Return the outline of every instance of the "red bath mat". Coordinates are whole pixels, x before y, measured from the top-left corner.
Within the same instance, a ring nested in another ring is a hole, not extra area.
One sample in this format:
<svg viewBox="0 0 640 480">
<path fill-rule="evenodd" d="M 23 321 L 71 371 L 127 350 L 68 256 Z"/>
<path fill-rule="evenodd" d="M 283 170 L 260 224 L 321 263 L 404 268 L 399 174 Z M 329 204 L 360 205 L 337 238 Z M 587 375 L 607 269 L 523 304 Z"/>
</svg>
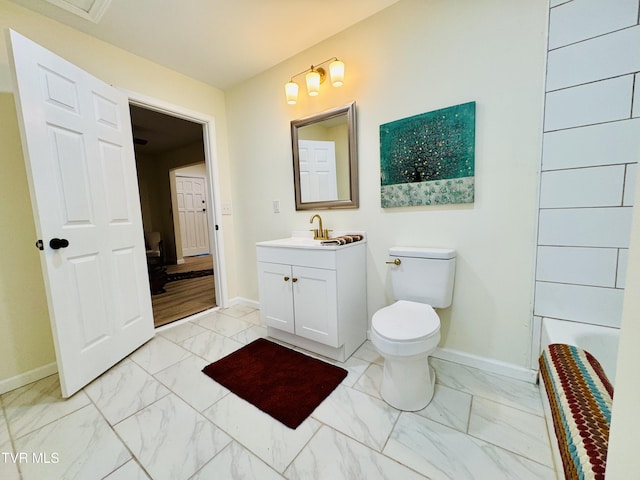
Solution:
<svg viewBox="0 0 640 480">
<path fill-rule="evenodd" d="M 202 371 L 207 375 L 230 390 L 237 395 L 292 429 L 297 428 L 340 383 L 347 375 L 347 370 L 316 359 L 261 338 L 247 345 L 225 357 L 205 367 Z"/>
</svg>

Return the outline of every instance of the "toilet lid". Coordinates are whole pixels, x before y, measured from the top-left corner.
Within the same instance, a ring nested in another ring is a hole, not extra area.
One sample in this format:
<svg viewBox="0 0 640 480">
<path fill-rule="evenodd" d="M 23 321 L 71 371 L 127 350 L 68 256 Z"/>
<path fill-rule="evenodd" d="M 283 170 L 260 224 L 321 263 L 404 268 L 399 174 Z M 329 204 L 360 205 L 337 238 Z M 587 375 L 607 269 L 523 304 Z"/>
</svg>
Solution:
<svg viewBox="0 0 640 480">
<path fill-rule="evenodd" d="M 440 321 L 438 316 L 434 309 L 430 305 L 408 301 L 399 301 L 385 308 L 383 308 L 374 314 L 372 321 L 372 326 L 378 334 L 392 340 L 414 340 L 425 337 L 430 336 L 439 331 L 440 325 Z"/>
</svg>

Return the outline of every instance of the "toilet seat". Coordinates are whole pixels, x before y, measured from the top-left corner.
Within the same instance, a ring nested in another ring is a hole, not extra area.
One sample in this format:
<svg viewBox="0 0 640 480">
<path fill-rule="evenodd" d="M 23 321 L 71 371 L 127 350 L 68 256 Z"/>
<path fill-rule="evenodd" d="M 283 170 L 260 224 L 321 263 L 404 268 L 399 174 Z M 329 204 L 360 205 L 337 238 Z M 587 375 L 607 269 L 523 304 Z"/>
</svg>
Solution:
<svg viewBox="0 0 640 480">
<path fill-rule="evenodd" d="M 430 353 L 438 344 L 440 337 L 440 320 L 434 309 L 429 305 L 416 302 L 402 300 L 379 310 L 372 316 L 371 341 L 382 354 L 406 357 L 410 356 Z"/>
<path fill-rule="evenodd" d="M 438 316 L 434 309 L 429 305 L 416 302 L 401 300 L 376 312 L 372 319 L 372 325 L 380 335 L 390 340 L 398 341 L 407 340 L 413 340 L 429 336 L 439 330 L 440 325 L 440 321 Z"/>
</svg>

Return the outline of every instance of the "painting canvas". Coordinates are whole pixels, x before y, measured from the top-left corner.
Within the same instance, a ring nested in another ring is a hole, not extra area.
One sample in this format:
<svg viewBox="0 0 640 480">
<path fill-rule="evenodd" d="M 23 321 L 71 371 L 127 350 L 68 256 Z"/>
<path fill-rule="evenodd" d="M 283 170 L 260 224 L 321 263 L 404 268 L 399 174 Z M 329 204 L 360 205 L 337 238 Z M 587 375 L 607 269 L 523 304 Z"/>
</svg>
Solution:
<svg viewBox="0 0 640 480">
<path fill-rule="evenodd" d="M 475 102 L 469 102 L 383 124 L 380 128 L 381 184 L 381 203 L 383 208 L 442 204 L 473 203 L 474 199 L 475 114 Z"/>
</svg>

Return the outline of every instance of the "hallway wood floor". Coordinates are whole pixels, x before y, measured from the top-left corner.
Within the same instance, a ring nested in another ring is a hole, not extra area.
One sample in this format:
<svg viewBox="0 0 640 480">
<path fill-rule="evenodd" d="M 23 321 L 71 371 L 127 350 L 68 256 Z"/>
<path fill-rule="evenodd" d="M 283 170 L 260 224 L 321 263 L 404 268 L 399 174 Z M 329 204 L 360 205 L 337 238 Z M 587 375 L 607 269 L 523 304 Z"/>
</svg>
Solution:
<svg viewBox="0 0 640 480">
<path fill-rule="evenodd" d="M 164 286 L 166 293 L 152 295 L 152 304 L 154 319 L 154 326 L 158 327 L 217 306 L 216 305 L 214 276 L 209 276 L 169 282 Z M 199 270 L 213 269 L 212 255 L 207 256 L 186 257 L 184 264 L 167 266 L 167 274 Z"/>
</svg>

